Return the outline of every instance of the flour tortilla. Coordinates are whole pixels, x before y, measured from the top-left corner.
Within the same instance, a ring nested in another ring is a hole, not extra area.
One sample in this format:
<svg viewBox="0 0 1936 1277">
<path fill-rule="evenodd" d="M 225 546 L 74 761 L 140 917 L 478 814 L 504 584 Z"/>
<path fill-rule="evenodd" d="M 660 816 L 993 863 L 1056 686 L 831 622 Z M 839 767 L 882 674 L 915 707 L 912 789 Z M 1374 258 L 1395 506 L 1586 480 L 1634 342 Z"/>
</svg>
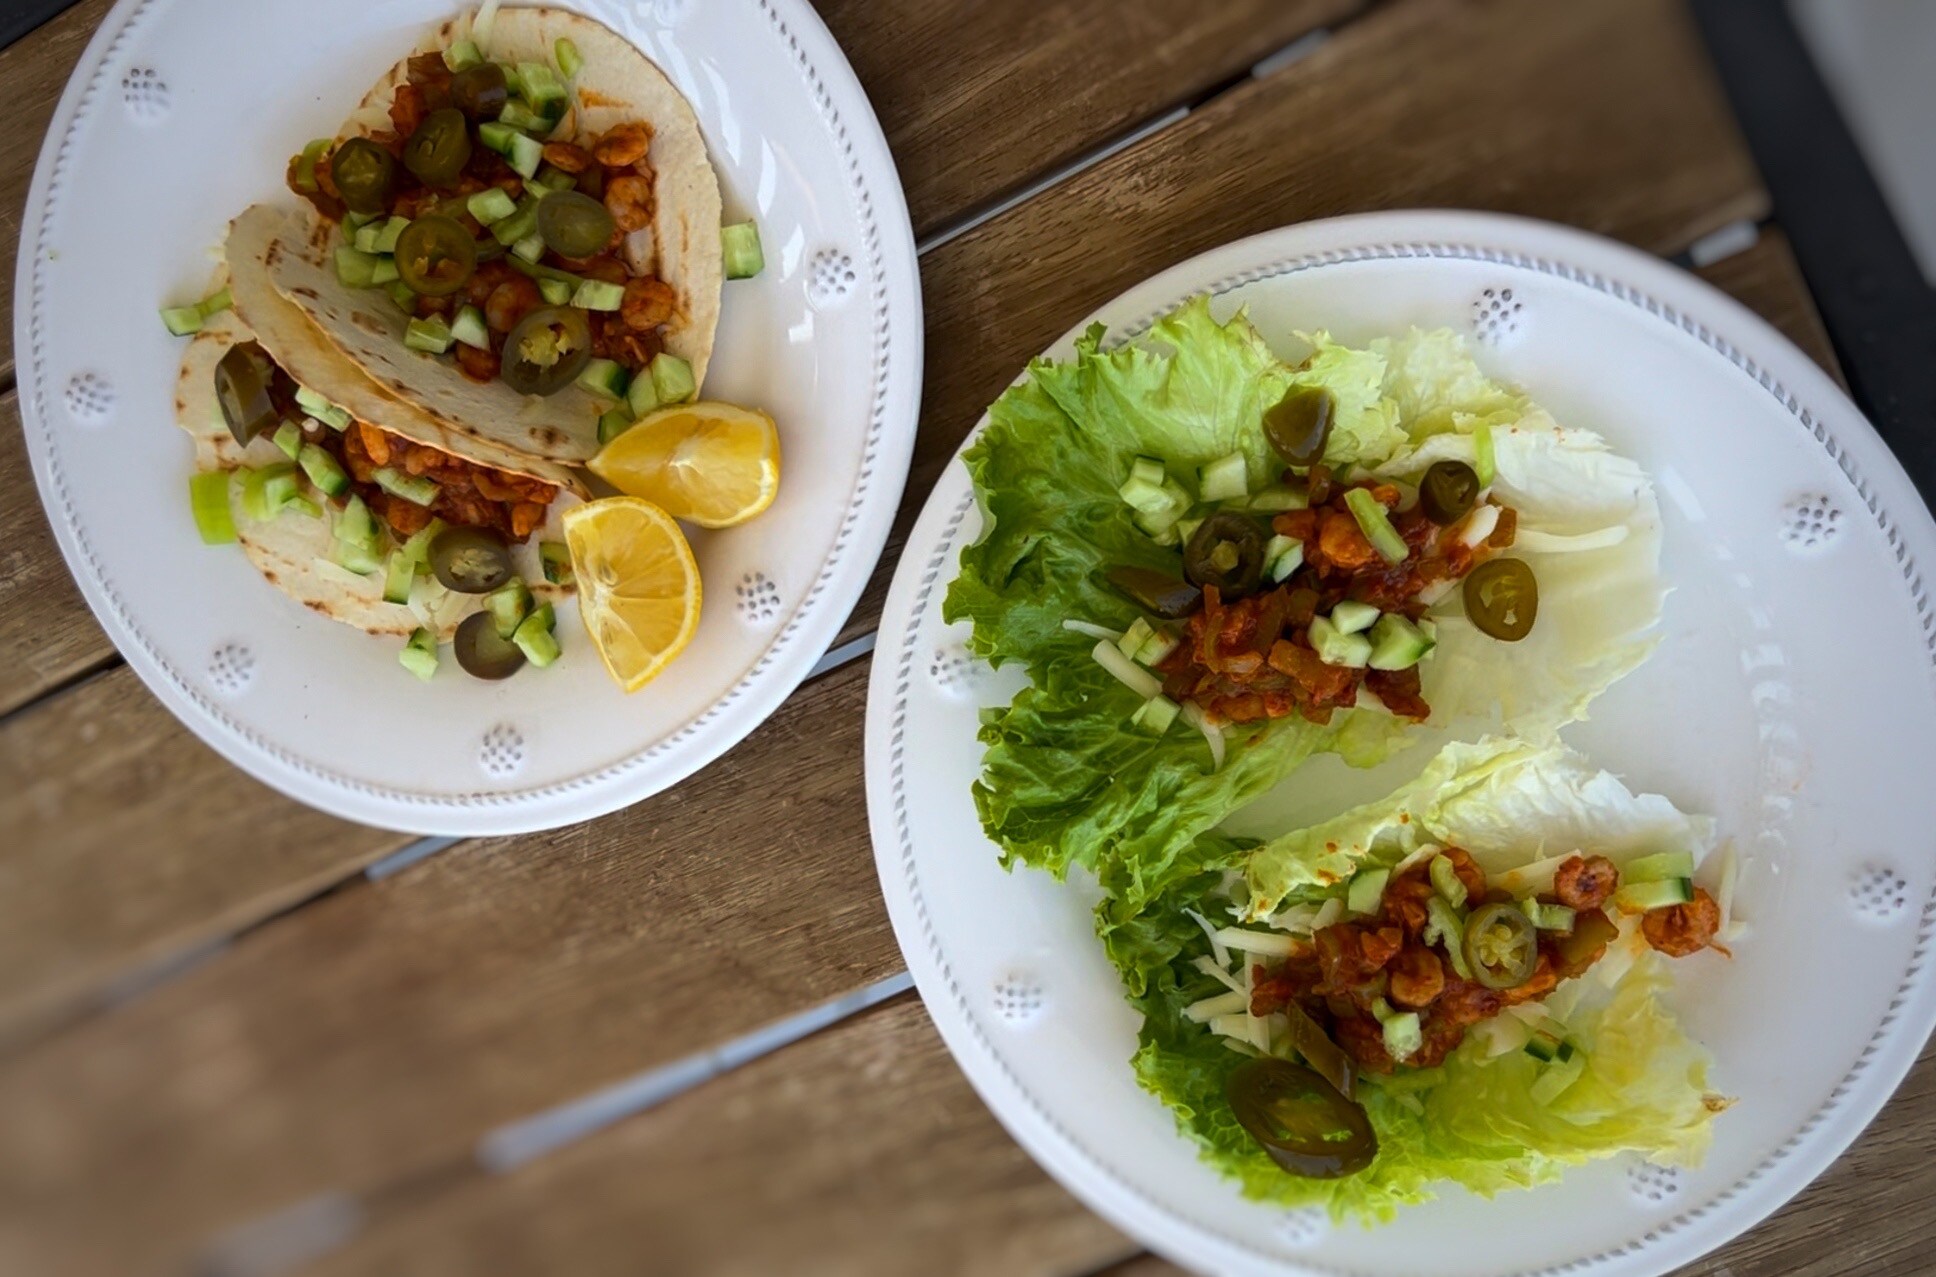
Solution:
<svg viewBox="0 0 1936 1277">
<path fill-rule="evenodd" d="M 717 324 L 723 271 L 720 192 L 692 107 L 658 68 L 627 40 L 593 20 L 552 7 L 500 9 L 482 51 L 497 62 L 554 61 L 556 40 L 570 38 L 585 60 L 573 87 L 573 108 L 550 139 L 590 143 L 618 122 L 643 121 L 655 130 L 648 157 L 655 171 L 655 215 L 653 225 L 629 236 L 621 250 L 635 272 L 656 274 L 677 292 L 680 310 L 666 327 L 666 349 L 690 363 L 696 383 L 703 385 Z M 575 386 L 543 398 L 520 395 L 499 381 L 484 386 L 469 380 L 450 362 L 425 358 L 402 343 L 408 319 L 381 290 L 348 288 L 336 280 L 333 251 L 342 242 L 337 228 L 309 214 L 288 213 L 262 255 L 276 287 L 304 310 L 338 348 L 378 385 L 404 394 L 444 430 L 495 439 L 529 456 L 567 463 L 585 462 L 598 451 L 597 420 L 605 404 Z M 407 56 L 373 88 L 349 119 L 341 137 L 368 135 L 391 127 L 388 112 L 396 90 L 407 78 Z M 468 13 L 433 30 L 411 54 L 435 52 L 472 33 Z"/>
<path fill-rule="evenodd" d="M 376 635 L 407 636 L 421 626 L 433 629 L 441 640 L 448 640 L 465 617 L 482 607 L 482 597 L 444 592 L 425 619 L 406 605 L 384 601 L 382 572 L 364 578 L 333 564 L 332 512 L 316 519 L 288 513 L 262 523 L 245 516 L 232 483 L 231 510 L 242 551 L 273 586 L 319 614 Z M 225 424 L 213 386 L 214 367 L 233 345 L 260 338 L 235 309 L 213 316 L 189 344 L 181 365 L 175 400 L 177 422 L 193 439 L 197 471 L 230 470 L 287 460 L 266 438 L 258 438 L 245 448 L 236 443 Z M 550 517 L 526 545 L 511 548 L 514 562 L 535 595 L 557 603 L 570 593 L 544 581 L 535 544 L 542 540 L 562 541 L 561 516 L 577 498 L 562 491 L 550 506 Z M 315 387 L 340 402 L 338 384 Z M 391 420 L 376 418 L 387 429 L 395 429 Z M 439 591 L 425 590 L 427 602 Z"/>
</svg>

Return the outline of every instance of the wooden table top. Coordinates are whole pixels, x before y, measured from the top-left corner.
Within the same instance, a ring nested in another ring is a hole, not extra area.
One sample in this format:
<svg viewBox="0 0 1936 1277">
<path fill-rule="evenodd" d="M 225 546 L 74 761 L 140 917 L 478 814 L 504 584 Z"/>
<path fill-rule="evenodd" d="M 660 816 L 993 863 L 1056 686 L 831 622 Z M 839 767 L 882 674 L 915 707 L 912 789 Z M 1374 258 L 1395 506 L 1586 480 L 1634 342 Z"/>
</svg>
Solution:
<svg viewBox="0 0 1936 1277">
<path fill-rule="evenodd" d="M 177 724 L 123 664 L 71 585 L 32 487 L 13 393 L 11 298 L 0 303 L 0 648 L 0 910 L 0 1271 L 9 1274 L 954 1273 L 1147 1276 L 1174 1273 L 1057 1188 L 1003 1133 L 947 1057 L 904 973 L 877 888 L 865 816 L 861 744 L 868 643 L 906 528 L 962 436 L 1029 356 L 1124 287 L 1213 245 L 1280 224 L 1353 211 L 1424 206 L 1492 209 L 1561 220 L 1673 257 L 1734 226 L 1750 246 L 1700 269 L 1834 370 L 1828 342 L 1681 0 L 826 0 L 822 12 L 872 98 L 898 162 L 921 247 L 928 377 L 908 494 L 885 560 L 841 636 L 851 658 L 808 681 L 761 729 L 697 777 L 630 810 L 545 835 L 425 843 L 306 810 L 234 770 Z M 1849 1156 L 1785 1210 L 1689 1273 L 1921 1273 L 1919 1208 L 1936 1189 L 1936 1070 L 1927 1058 Z M 87 0 L 0 54 L 0 236 L 10 257 L 42 129 L 107 0 Z M 624 1084 L 620 1119 L 592 1131 L 574 1102 Z"/>
</svg>

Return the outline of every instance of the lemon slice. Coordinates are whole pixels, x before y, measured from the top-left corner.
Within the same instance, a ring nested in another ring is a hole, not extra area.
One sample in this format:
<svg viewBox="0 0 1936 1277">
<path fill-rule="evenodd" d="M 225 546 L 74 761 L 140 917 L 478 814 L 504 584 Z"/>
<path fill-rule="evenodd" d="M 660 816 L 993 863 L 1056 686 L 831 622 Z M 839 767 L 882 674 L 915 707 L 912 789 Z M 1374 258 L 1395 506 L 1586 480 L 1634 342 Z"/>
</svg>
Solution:
<svg viewBox="0 0 1936 1277">
<path fill-rule="evenodd" d="M 604 447 L 590 463 L 590 469 L 622 492 L 654 502 L 670 514 L 708 528 L 724 528 L 747 521 L 765 510 L 774 500 L 780 480 L 779 440 L 773 419 L 761 412 L 725 403 L 701 402 L 669 406 L 647 414 Z"/>
<path fill-rule="evenodd" d="M 581 617 L 611 676 L 630 693 L 660 674 L 690 641 L 698 625 L 702 595 L 699 571 L 685 536 L 672 517 L 650 502 L 633 497 L 616 497 L 589 502 L 566 511 L 561 521 L 576 580 Z"/>
</svg>

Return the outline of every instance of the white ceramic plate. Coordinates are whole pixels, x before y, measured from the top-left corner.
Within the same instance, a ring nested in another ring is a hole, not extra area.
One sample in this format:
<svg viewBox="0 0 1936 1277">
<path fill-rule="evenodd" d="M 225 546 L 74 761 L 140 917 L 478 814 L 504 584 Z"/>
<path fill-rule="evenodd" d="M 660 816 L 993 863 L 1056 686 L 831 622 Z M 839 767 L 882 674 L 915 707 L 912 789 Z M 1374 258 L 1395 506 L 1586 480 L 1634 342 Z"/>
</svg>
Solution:
<svg viewBox="0 0 1936 1277">
<path fill-rule="evenodd" d="M 1563 228 L 1483 215 L 1403 212 L 1288 227 L 1214 251 L 1137 287 L 1093 316 L 1130 333 L 1193 293 L 1212 291 L 1220 318 L 1242 303 L 1274 343 L 1320 325 L 1352 344 L 1414 324 L 1467 330 L 1489 372 L 1524 386 L 1561 421 L 1598 430 L 1653 474 L 1666 523 L 1664 641 L 1650 663 L 1608 692 L 1568 739 L 1633 784 L 1713 815 L 1751 861 L 1737 899 L 1753 930 L 1731 963 L 1712 954 L 1678 965 L 1677 1008 L 1718 1059 L 1716 1082 L 1741 1102 L 1718 1122 L 1715 1147 L 1701 1170 L 1682 1174 L 1615 1160 L 1577 1170 L 1557 1186 L 1486 1201 L 1455 1191 L 1375 1232 L 1248 1202 L 1197 1158 L 1128 1068 L 1138 1026 L 1089 927 L 1093 888 L 1000 869 L 971 804 L 977 707 L 1005 702 L 1020 682 L 972 663 L 939 610 L 960 550 L 980 529 L 967 474 L 958 463 L 943 477 L 909 543 L 882 624 L 870 696 L 866 767 L 879 870 L 897 934 L 929 1009 L 964 1070 L 1011 1132 L 1060 1180 L 1114 1223 L 1181 1263 L 1215 1273 L 1464 1274 L 1661 1272 L 1709 1251 L 1774 1210 L 1830 1164 L 1888 1097 L 1936 1022 L 1936 982 L 1926 962 L 1933 921 L 1936 725 L 1936 617 L 1921 574 L 1936 558 L 1936 527 L 1900 467 L 1834 383 L 1763 321 L 1694 278 L 1634 251 Z M 1348 769 L 1321 759 L 1288 781 L 1289 801 L 1311 807 Z M 1087 319 L 1049 353 L 1065 356 Z"/>
<path fill-rule="evenodd" d="M 828 647 L 874 565 L 904 484 L 920 386 L 923 334 L 912 234 L 893 164 L 867 100 L 831 37 L 804 0 L 573 0 L 569 5 L 622 32 L 663 68 L 696 107 L 721 183 L 727 219 L 757 218 L 768 260 L 762 276 L 728 283 L 706 396 L 766 407 L 780 422 L 785 470 L 777 504 L 741 529 L 693 535 L 707 595 L 696 640 L 667 675 L 628 698 L 609 681 L 572 608 L 559 618 L 564 661 L 490 686 L 448 667 L 423 685 L 397 667 L 397 645 L 315 617 L 264 583 L 237 550 L 200 545 L 185 496 L 191 449 L 172 419 L 172 390 L 182 345 L 163 331 L 156 309 L 200 294 L 228 219 L 256 199 L 293 199 L 280 185 L 289 153 L 335 129 L 370 83 L 457 6 L 452 0 L 379 0 L 349 5 L 293 0 L 124 0 L 109 13 L 70 82 L 45 143 L 26 210 L 16 286 L 20 396 L 34 472 L 60 545 L 89 603 L 130 664 L 185 724 L 240 766 L 298 798 L 354 819 L 426 833 L 511 832 L 583 820 L 645 797 L 685 777 L 747 734 L 788 695 Z"/>
</svg>

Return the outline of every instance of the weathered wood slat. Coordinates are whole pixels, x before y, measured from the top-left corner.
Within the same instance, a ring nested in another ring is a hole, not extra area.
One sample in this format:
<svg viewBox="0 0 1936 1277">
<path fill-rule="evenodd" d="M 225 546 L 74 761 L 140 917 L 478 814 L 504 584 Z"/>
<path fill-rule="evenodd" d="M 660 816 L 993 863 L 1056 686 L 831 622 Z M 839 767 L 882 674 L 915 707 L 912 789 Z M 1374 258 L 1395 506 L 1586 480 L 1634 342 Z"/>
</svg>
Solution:
<svg viewBox="0 0 1936 1277">
<path fill-rule="evenodd" d="M 783 1272 L 800 1277 L 897 1277 L 911 1273 L 980 1277 L 1078 1277 L 1134 1254 L 1136 1247 L 1061 1190 L 1004 1134 L 948 1057 L 918 1000 L 909 995 L 507 1176 L 476 1178 L 414 1211 L 376 1221 L 368 1234 L 304 1272 L 318 1277 L 385 1271 L 425 1277 L 570 1271 L 580 1277 L 627 1277 L 643 1271 L 722 1277 Z"/>
<path fill-rule="evenodd" d="M 325 1189 L 369 1190 L 400 1176 L 465 1159 L 486 1130 L 695 1052 L 895 972 L 900 963 L 877 891 L 862 796 L 860 703 L 869 666 L 863 661 L 808 685 L 741 747 L 677 789 L 600 821 L 547 835 L 479 841 L 450 851 L 382 882 L 349 886 L 244 937 L 191 972 L 0 1064 L 0 1148 L 1 1187 L 0 1272 L 128 1272 L 142 1260 L 182 1259 L 204 1235 Z M 219 795 L 184 795 L 200 809 Z"/>
<path fill-rule="evenodd" d="M 1298 38 L 1361 9 L 1364 0 L 1138 0 L 1124 4 L 1041 4 L 1036 0 L 836 0 L 818 7 L 868 91 L 898 164 L 918 238 L 1077 159 L 1176 106 L 1187 104 Z"/>
<path fill-rule="evenodd" d="M 0 830 L 0 1026 L 0 1044 L 12 1043 L 141 967 L 215 940 L 292 904 L 408 841 L 408 837 L 348 823 L 288 800 L 232 767 L 180 726 L 124 665 L 6 719 L 0 729 Z"/>
<path fill-rule="evenodd" d="M 114 650 L 82 599 L 59 552 L 34 485 L 21 428 L 16 394 L 10 390 L 0 397 L 0 633 L 0 650 L 11 654 L 0 668 L 0 717 L 50 690 L 114 659 Z"/>
</svg>

